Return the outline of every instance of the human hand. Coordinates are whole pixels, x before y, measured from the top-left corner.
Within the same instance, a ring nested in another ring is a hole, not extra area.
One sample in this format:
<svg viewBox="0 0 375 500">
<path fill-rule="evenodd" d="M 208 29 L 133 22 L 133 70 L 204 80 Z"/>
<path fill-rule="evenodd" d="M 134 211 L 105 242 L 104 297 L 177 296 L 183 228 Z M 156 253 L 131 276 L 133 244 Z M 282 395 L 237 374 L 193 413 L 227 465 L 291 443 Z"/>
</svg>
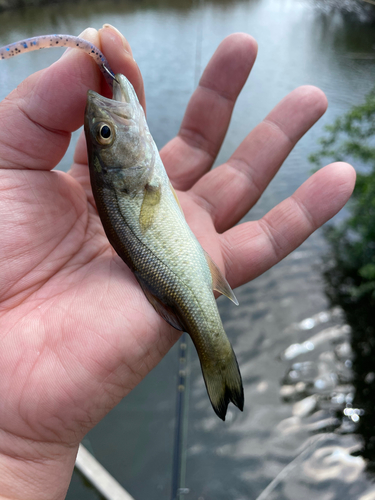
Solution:
<svg viewBox="0 0 375 500">
<path fill-rule="evenodd" d="M 64 498 L 70 479 L 78 446 L 83 436 L 157 364 L 178 338 L 179 333 L 158 316 L 141 291 L 133 275 L 109 245 L 97 215 L 90 187 L 84 138 L 79 139 L 72 168 L 68 174 L 51 170 L 65 153 L 72 132 L 82 124 L 87 90 L 92 89 L 102 93 L 99 71 L 87 55 L 77 51 L 69 51 L 54 65 L 29 77 L 0 106 L 0 118 L 3 132 L 0 141 L 0 280 L 0 396 L 0 497 L 47 500 Z M 235 100 L 245 82 L 256 56 L 256 44 L 249 35 L 237 34 L 226 38 L 213 56 L 188 107 L 179 135 L 163 148 L 161 155 L 172 182 L 177 190 L 187 220 L 204 248 L 221 268 L 233 288 L 253 279 L 287 255 L 343 206 L 352 192 L 355 174 L 347 164 L 333 164 L 319 171 L 301 186 L 292 197 L 275 207 L 261 220 L 232 227 L 256 202 L 294 145 L 325 111 L 326 101 L 322 92 L 309 86 L 297 89 L 284 99 L 242 143 L 225 165 L 209 171 L 223 141 Z M 90 30 L 83 36 L 102 49 L 113 69 L 126 75 L 133 84 L 144 106 L 142 79 L 126 41 L 124 50 L 119 34 L 107 28 L 97 32 Z"/>
</svg>

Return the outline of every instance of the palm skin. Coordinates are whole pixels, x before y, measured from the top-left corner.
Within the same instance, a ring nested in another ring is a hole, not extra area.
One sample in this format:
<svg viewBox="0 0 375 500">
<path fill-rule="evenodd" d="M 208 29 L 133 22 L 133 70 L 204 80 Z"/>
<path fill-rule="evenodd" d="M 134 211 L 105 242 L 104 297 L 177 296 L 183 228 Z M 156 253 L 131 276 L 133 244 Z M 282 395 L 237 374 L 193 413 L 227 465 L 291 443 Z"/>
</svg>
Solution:
<svg viewBox="0 0 375 500">
<path fill-rule="evenodd" d="M 3 133 L 0 142 L 0 280 L 0 362 L 1 366 L 0 389 L 0 498 L 64 498 L 71 474 L 78 445 L 84 435 L 156 365 L 179 337 L 179 333 L 158 316 L 141 291 L 133 275 L 109 245 L 97 214 L 90 188 L 84 138 L 80 138 L 71 172 L 50 172 L 64 154 L 72 131 L 82 124 L 87 89 L 101 90 L 99 73 L 93 62 L 79 51 L 69 51 L 55 65 L 30 77 L 0 105 L 0 117 Z M 259 275 L 289 253 L 345 204 L 353 189 L 355 173 L 347 164 L 333 164 L 314 175 L 293 196 L 275 208 L 260 221 L 232 227 L 255 203 L 295 143 L 325 111 L 326 103 L 323 93 L 311 87 L 298 89 L 284 99 L 244 141 L 226 164 L 209 172 L 224 137 L 235 100 L 245 82 L 256 56 L 256 44 L 249 35 L 237 34 L 226 38 L 211 60 L 189 105 L 178 137 L 165 146 L 161 155 L 172 182 L 176 188 L 187 220 L 203 246 L 225 273 L 233 288 Z M 128 76 L 144 105 L 142 80 L 127 43 L 113 28 L 107 27 L 98 32 L 89 29 L 83 36 L 101 47 L 114 70 Z"/>
</svg>

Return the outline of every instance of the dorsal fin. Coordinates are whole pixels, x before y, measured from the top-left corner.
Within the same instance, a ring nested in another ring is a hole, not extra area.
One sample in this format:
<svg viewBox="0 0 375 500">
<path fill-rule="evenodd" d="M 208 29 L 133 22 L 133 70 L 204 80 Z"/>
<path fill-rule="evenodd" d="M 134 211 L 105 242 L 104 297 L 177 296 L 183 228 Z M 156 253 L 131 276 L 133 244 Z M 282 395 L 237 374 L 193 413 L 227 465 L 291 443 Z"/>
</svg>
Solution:
<svg viewBox="0 0 375 500">
<path fill-rule="evenodd" d="M 218 267 L 214 262 L 206 251 L 204 251 L 205 256 L 211 273 L 212 279 L 212 288 L 220 293 L 224 295 L 232 301 L 235 305 L 239 305 L 238 301 L 234 293 L 229 284 L 223 275 Z"/>
<path fill-rule="evenodd" d="M 160 299 L 152 293 L 142 281 L 139 276 L 135 273 L 138 281 L 145 295 L 158 314 L 167 322 L 177 330 L 184 331 L 184 328 L 175 312 L 173 311 L 172 307 L 162 303 Z"/>
<path fill-rule="evenodd" d="M 184 215 L 182 208 L 177 195 L 173 187 L 173 186 L 169 180 L 169 185 L 173 195 L 174 195 L 174 197 L 183 215 Z"/>
</svg>

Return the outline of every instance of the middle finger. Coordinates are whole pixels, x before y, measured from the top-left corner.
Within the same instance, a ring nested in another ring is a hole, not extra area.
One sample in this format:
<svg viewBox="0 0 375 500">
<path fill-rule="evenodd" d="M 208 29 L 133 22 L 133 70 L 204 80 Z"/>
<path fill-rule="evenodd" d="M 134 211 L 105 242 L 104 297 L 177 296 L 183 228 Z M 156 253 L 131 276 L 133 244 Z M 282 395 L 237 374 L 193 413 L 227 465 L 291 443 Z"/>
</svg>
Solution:
<svg viewBox="0 0 375 500">
<path fill-rule="evenodd" d="M 210 169 L 219 151 L 225 136 L 236 100 L 247 78 L 255 60 L 257 49 L 256 41 L 250 36 L 244 33 L 236 33 L 225 38 L 218 47 L 204 71 L 197 88 L 189 102 L 178 136 L 170 141 L 161 151 L 161 155 L 168 174 L 175 188 L 184 191 L 188 189 L 206 172 Z"/>
</svg>

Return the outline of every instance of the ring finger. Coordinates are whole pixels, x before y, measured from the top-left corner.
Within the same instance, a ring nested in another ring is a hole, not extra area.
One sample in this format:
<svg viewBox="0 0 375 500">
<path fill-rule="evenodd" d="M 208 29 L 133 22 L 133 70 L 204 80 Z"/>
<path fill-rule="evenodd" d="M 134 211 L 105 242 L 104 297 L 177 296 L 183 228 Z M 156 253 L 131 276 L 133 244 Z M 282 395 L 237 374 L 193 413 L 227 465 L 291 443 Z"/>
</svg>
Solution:
<svg viewBox="0 0 375 500">
<path fill-rule="evenodd" d="M 324 113 L 328 105 L 324 93 L 311 85 L 298 88 L 285 97 L 268 115 L 244 140 L 226 163 L 208 173 L 197 182 L 190 191 L 199 203 L 209 211 L 218 232 L 223 232 L 239 221 L 257 201 L 293 148 L 298 141 Z"/>
</svg>

